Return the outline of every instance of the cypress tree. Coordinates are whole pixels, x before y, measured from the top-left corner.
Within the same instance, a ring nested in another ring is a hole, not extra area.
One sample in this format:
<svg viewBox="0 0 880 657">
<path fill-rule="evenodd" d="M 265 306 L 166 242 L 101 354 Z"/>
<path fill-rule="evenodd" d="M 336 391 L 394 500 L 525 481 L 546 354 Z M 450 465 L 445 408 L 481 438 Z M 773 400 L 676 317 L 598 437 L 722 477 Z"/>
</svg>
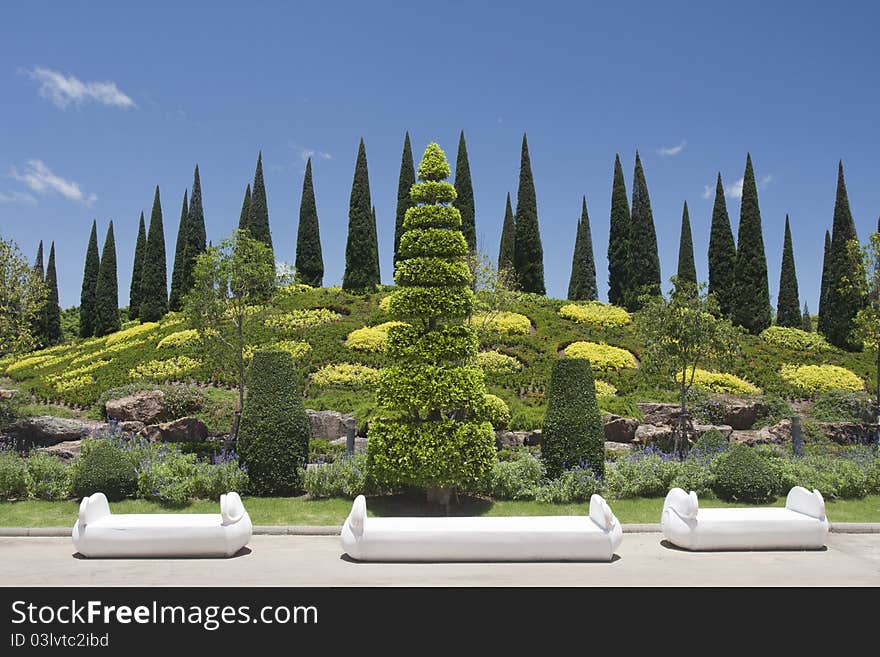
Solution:
<svg viewBox="0 0 880 657">
<path fill-rule="evenodd" d="M 43 308 L 41 324 L 43 328 L 44 345 L 49 346 L 61 343 L 63 338 L 57 279 L 57 274 L 55 260 L 54 240 L 51 244 L 45 278 L 45 283 L 48 294 L 46 302 Z"/>
<path fill-rule="evenodd" d="M 645 294 L 660 295 L 661 276 L 656 234 L 645 175 L 638 151 L 636 157 L 633 184 L 632 209 L 630 227 L 627 286 L 625 297 L 627 307 L 631 310 L 639 309 L 638 296 Z"/>
<path fill-rule="evenodd" d="M 157 185 L 153 204 L 147 240 L 145 248 L 141 282 L 141 303 L 139 315 L 142 322 L 151 322 L 158 321 L 168 311 L 165 241 L 159 188 Z"/>
<path fill-rule="evenodd" d="M 812 319 L 809 313 L 809 309 L 806 301 L 804 304 L 802 316 L 802 330 L 809 333 L 813 331 L 813 326 Z"/>
<path fill-rule="evenodd" d="M 183 287 L 183 281 L 185 265 L 188 235 L 189 230 L 188 223 L 188 214 L 189 214 L 186 189 L 184 192 L 182 208 L 177 235 L 171 282 L 169 301 L 169 310 L 174 311 L 179 311 L 182 306 L 182 300 L 184 292 Z"/>
<path fill-rule="evenodd" d="M 46 346 L 45 331 L 45 304 L 32 320 L 31 325 L 32 334 L 36 338 L 38 346 L 42 347 Z M 38 276 L 40 281 L 45 281 L 45 277 L 43 255 L 43 243 L 41 239 L 39 244 L 33 267 L 34 272 Z"/>
<path fill-rule="evenodd" d="M 307 162 L 304 178 L 301 200 L 297 239 L 295 267 L 299 281 L 318 288 L 322 285 L 324 271 L 318 219 L 312 177 L 311 158 Z"/>
<path fill-rule="evenodd" d="M 95 295 L 100 263 L 100 258 L 98 248 L 96 221 L 93 221 L 86 254 L 82 287 L 81 291 L 79 331 L 80 337 L 86 338 L 94 336 L 95 322 Z"/>
<path fill-rule="evenodd" d="M 183 273 L 181 277 L 181 309 L 183 305 L 183 297 L 192 289 L 194 281 L 193 276 L 196 258 L 207 250 L 207 241 L 201 190 L 199 168 L 197 164 L 194 171 L 194 178 L 187 219 L 187 234 Z"/>
<path fill-rule="evenodd" d="M 798 288 L 789 219 L 786 214 L 784 240 L 777 309 L 777 315 L 776 322 L 778 326 L 800 328 L 803 323 L 803 319 L 800 308 Z"/>
<path fill-rule="evenodd" d="M 684 282 L 697 283 L 697 278 L 695 266 L 693 242 L 687 203 L 685 200 L 683 210 L 680 237 L 677 277 L 679 281 Z"/>
<path fill-rule="evenodd" d="M 43 244 L 42 239 L 39 244 L 34 264 L 34 270 L 38 275 L 41 281 L 45 280 L 44 266 L 43 251 Z"/>
<path fill-rule="evenodd" d="M 245 230 L 249 228 L 249 216 L 251 200 L 251 189 L 250 184 L 248 184 L 245 193 L 241 210 L 239 225 L 239 230 Z"/>
<path fill-rule="evenodd" d="M 597 300 L 596 274 L 590 226 L 586 203 L 584 195 L 582 199 L 582 212 L 578 224 L 572 265 L 572 269 L 568 292 L 568 300 Z"/>
<path fill-rule="evenodd" d="M 134 320 L 138 318 L 139 314 L 141 298 L 140 292 L 144 254 L 146 246 L 146 232 L 143 212 L 141 212 L 134 256 L 134 260 L 130 288 L 130 295 L 128 316 L 129 320 Z"/>
<path fill-rule="evenodd" d="M 511 272 L 515 271 L 515 228 L 514 215 L 512 209 L 509 191 L 507 197 L 500 242 L 498 262 L 498 271 L 506 271 Z"/>
<path fill-rule="evenodd" d="M 720 171 L 717 176 L 715 199 L 713 207 L 708 255 L 709 283 L 708 292 L 714 295 L 718 303 L 721 314 L 725 316 L 730 316 L 733 310 L 736 257 L 736 247 L 728 213 Z"/>
<path fill-rule="evenodd" d="M 854 284 L 857 280 L 860 269 L 858 255 L 851 251 L 850 242 L 858 240 L 855 225 L 850 209 L 841 160 L 839 164 L 837 189 L 829 257 L 828 282 L 826 292 L 825 325 L 824 336 L 834 346 L 850 350 L 861 350 L 861 345 L 851 336 L 855 327 L 855 316 L 863 306 L 863 294 L 861 289 Z"/>
<path fill-rule="evenodd" d="M 379 283 L 378 263 L 376 259 L 375 232 L 370 195 L 368 171 L 364 142 L 361 137 L 359 146 L 350 199 L 348 234 L 346 248 L 346 264 L 342 286 L 345 290 L 364 290 L 372 288 Z"/>
<path fill-rule="evenodd" d="M 830 232 L 826 229 L 824 243 L 823 259 L 818 315 L 818 320 L 817 324 L 818 332 L 824 334 L 826 331 L 826 325 L 827 315 L 825 311 L 826 307 L 831 244 L 831 239 Z"/>
<path fill-rule="evenodd" d="M 100 337 L 120 329 L 120 321 L 118 303 L 117 265 L 114 233 L 112 220 L 110 221 L 102 253 L 96 288 L 95 335 Z"/>
<path fill-rule="evenodd" d="M 741 203 L 737 256 L 735 270 L 734 305 L 732 315 L 733 323 L 743 327 L 753 334 L 758 334 L 771 325 L 771 309 L 766 261 L 756 183 L 750 153 L 747 158 Z"/>
<path fill-rule="evenodd" d="M 453 206 L 459 209 L 462 217 L 462 225 L 461 230 L 467 241 L 471 253 L 475 253 L 477 247 L 476 240 L 474 194 L 464 133 L 462 129 L 460 133 L 456 164 L 454 185 L 458 196 L 453 202 Z"/>
<path fill-rule="evenodd" d="M 261 154 L 260 150 L 258 157 L 254 180 L 252 188 L 249 208 L 248 227 L 251 238 L 261 241 L 273 250 L 269 221 L 266 193 L 263 175 Z"/>
<path fill-rule="evenodd" d="M 401 159 L 399 176 L 395 226 L 394 249 L 394 263 L 395 269 L 400 258 L 398 254 L 400 240 L 404 231 L 403 224 L 406 210 L 415 205 L 410 196 L 409 192 L 415 181 L 415 170 L 410 138 L 407 130 L 405 137 Z"/>
<path fill-rule="evenodd" d="M 380 262 L 379 258 L 378 239 L 377 221 L 375 208 L 374 204 L 371 208 L 371 215 L 373 238 L 373 245 L 375 268 L 377 275 L 377 284 L 381 284 Z"/>
<path fill-rule="evenodd" d="M 540 234 L 536 198 L 526 134 L 524 132 L 521 150 L 521 165 L 515 217 L 515 228 L 514 261 L 517 284 L 522 291 L 542 295 L 546 293 L 544 281 L 543 251 Z"/>
<path fill-rule="evenodd" d="M 614 167 L 611 205 L 609 242 L 607 255 L 609 267 L 609 303 L 620 306 L 624 305 L 628 274 L 628 261 L 631 217 L 627 191 L 620 161 L 619 154 L 616 154 Z"/>
</svg>

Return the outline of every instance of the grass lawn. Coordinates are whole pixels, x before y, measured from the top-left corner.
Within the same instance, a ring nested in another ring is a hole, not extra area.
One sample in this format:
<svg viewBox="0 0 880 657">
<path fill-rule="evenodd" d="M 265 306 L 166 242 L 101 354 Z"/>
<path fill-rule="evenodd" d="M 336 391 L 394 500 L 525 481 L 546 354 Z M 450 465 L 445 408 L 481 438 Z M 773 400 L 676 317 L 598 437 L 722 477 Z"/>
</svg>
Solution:
<svg viewBox="0 0 880 657">
<path fill-rule="evenodd" d="M 351 500 L 341 498 L 310 500 L 303 496 L 291 498 L 245 498 L 245 505 L 255 525 L 342 525 L 351 507 Z M 23 501 L 19 502 L 0 502 L 0 526 L 37 527 L 74 525 L 78 509 L 78 502 Z M 493 501 L 471 498 L 462 498 L 460 505 L 451 507 L 451 515 L 511 516 L 516 515 L 587 515 L 589 503 L 565 505 L 542 504 L 530 501 Z M 827 513 L 831 522 L 880 522 L 880 495 L 857 500 L 827 501 Z M 420 498 L 403 495 L 368 499 L 368 509 L 372 516 L 413 515 L 443 515 L 443 510 L 428 508 Z M 608 500 L 621 523 L 659 523 L 663 498 Z M 173 509 L 142 500 L 127 500 L 111 504 L 112 512 L 120 513 L 219 513 L 219 501 L 197 501 L 186 507 Z M 701 497 L 700 504 L 704 507 L 735 506 L 710 497 Z M 771 506 L 784 506 L 784 498 L 778 498 Z"/>
</svg>

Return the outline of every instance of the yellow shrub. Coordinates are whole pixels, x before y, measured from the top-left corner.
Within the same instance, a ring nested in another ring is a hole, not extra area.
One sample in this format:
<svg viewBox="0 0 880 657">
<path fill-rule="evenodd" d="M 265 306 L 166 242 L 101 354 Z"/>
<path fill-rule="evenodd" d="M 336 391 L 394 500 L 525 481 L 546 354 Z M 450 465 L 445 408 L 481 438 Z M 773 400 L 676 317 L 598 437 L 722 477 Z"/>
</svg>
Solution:
<svg viewBox="0 0 880 657">
<path fill-rule="evenodd" d="M 271 317 L 265 320 L 265 325 L 270 328 L 283 332 L 291 332 L 305 329 L 336 321 L 342 318 L 340 314 L 325 308 L 318 309 L 296 310 Z"/>
<path fill-rule="evenodd" d="M 391 321 L 372 327 L 365 327 L 352 331 L 348 336 L 346 342 L 346 346 L 352 349 L 376 352 L 384 350 L 388 334 L 389 329 L 395 326 L 403 325 L 403 322 L 395 321 Z"/>
<path fill-rule="evenodd" d="M 376 384 L 379 370 L 365 365 L 343 363 L 327 365 L 321 368 L 311 376 L 311 381 L 317 386 L 368 387 Z"/>
<path fill-rule="evenodd" d="M 48 377 L 48 381 L 59 381 L 76 377 L 85 374 L 93 372 L 111 363 L 111 360 L 102 359 L 100 360 L 95 360 L 86 365 L 72 369 L 66 369 L 58 374 Z"/>
<path fill-rule="evenodd" d="M 135 379 L 150 379 L 159 381 L 172 380 L 196 370 L 202 364 L 197 360 L 184 356 L 178 356 L 164 360 L 154 360 L 143 363 L 134 368 L 129 371 L 130 378 Z"/>
<path fill-rule="evenodd" d="M 590 360 L 592 369 L 596 371 L 611 371 L 637 367 L 637 362 L 633 355 L 627 350 L 604 344 L 582 341 L 571 343 L 565 350 L 565 356 L 572 358 L 585 358 Z"/>
<path fill-rule="evenodd" d="M 479 330 L 483 330 L 497 333 L 515 335 L 529 335 L 531 328 L 531 322 L 527 316 L 517 313 L 507 311 L 495 313 L 475 313 L 471 319 L 472 324 Z"/>
<path fill-rule="evenodd" d="M 388 312 L 389 308 L 389 304 L 391 299 L 391 295 L 387 295 L 380 300 L 378 305 L 383 312 Z"/>
<path fill-rule="evenodd" d="M 161 349 L 170 348 L 179 348 L 197 339 L 199 334 L 197 330 L 193 329 L 186 329 L 169 334 L 160 340 L 157 345 L 157 348 Z"/>
<path fill-rule="evenodd" d="M 245 361 L 250 361 L 255 351 L 259 349 L 266 349 L 277 348 L 289 352 L 295 360 L 302 358 L 311 350 L 311 346 L 308 342 L 295 340 L 283 340 L 276 343 L 265 345 L 245 345 L 243 352 L 243 357 Z"/>
<path fill-rule="evenodd" d="M 54 383 L 55 392 L 62 393 L 76 391 L 87 387 L 93 384 L 96 380 L 90 375 L 84 375 L 76 377 L 62 379 Z"/>
<path fill-rule="evenodd" d="M 124 330 L 116 332 L 108 336 L 104 344 L 108 347 L 123 342 L 133 341 L 155 330 L 160 326 L 158 322 L 147 322 Z"/>
<path fill-rule="evenodd" d="M 851 371 L 845 368 L 833 365 L 796 365 L 786 364 L 781 367 L 780 374 L 783 380 L 801 393 L 808 394 L 838 390 L 853 391 L 859 391 L 864 389 L 864 383 L 861 378 Z"/>
<path fill-rule="evenodd" d="M 761 393 L 760 389 L 749 382 L 732 374 L 726 373 L 711 372 L 698 368 L 694 374 L 694 387 L 703 389 L 720 394 L 733 394 L 756 395 Z"/>
<path fill-rule="evenodd" d="M 281 298 L 291 297 L 301 293 L 316 289 L 304 283 L 291 283 L 285 285 L 279 286 L 276 291 L 276 294 Z"/>
<path fill-rule="evenodd" d="M 761 332 L 759 337 L 769 344 L 788 349 L 802 351 L 827 351 L 833 348 L 819 333 L 811 333 L 795 328 L 772 326 Z"/>
<path fill-rule="evenodd" d="M 120 342 L 109 347 L 91 352 L 87 352 L 72 359 L 69 364 L 71 365 L 75 365 L 108 355 L 123 351 L 137 346 L 137 344 L 132 342 Z"/>
<path fill-rule="evenodd" d="M 475 363 L 487 373 L 496 374 L 511 374 L 522 370 L 523 365 L 518 359 L 496 351 L 485 351 L 477 354 Z"/>
<path fill-rule="evenodd" d="M 604 381 L 599 380 L 595 380 L 595 389 L 597 398 L 605 398 L 614 397 L 617 393 L 616 387 Z"/>
<path fill-rule="evenodd" d="M 631 323 L 631 316 L 626 310 L 617 306 L 601 303 L 597 301 L 591 301 L 580 304 L 568 304 L 561 307 L 558 313 L 561 317 L 580 323 L 601 328 L 614 328 L 623 326 Z"/>
<path fill-rule="evenodd" d="M 12 376 L 21 371 L 34 368 L 53 358 L 53 355 L 35 355 L 17 360 L 6 368 L 6 374 Z"/>
</svg>

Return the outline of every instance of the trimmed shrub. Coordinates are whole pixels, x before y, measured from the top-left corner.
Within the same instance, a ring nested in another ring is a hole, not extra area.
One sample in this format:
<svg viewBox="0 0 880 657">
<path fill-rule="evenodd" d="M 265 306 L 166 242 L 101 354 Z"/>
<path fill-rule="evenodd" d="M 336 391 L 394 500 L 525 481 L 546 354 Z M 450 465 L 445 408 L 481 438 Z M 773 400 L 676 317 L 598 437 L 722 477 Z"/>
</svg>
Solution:
<svg viewBox="0 0 880 657">
<path fill-rule="evenodd" d="M 498 396 L 490 394 L 486 394 L 484 398 L 484 406 L 480 411 L 479 415 L 481 420 L 491 423 L 494 429 L 506 429 L 509 425 L 511 418 L 511 414 L 506 402 Z"/>
<path fill-rule="evenodd" d="M 562 472 L 558 477 L 547 481 L 535 490 L 535 500 L 542 503 L 551 503 L 564 504 L 588 501 L 593 494 L 601 493 L 604 487 L 602 478 L 589 467 L 576 466 Z"/>
<path fill-rule="evenodd" d="M 786 364 L 781 366 L 780 375 L 785 382 L 799 393 L 807 395 L 837 390 L 852 391 L 860 391 L 864 389 L 864 383 L 861 378 L 851 371 L 843 367 L 832 365 L 796 365 Z"/>
<path fill-rule="evenodd" d="M 606 372 L 638 367 L 634 356 L 627 350 L 603 344 L 585 341 L 578 341 L 567 346 L 564 351 L 567 358 L 572 359 L 584 359 L 589 360 L 593 370 Z"/>
<path fill-rule="evenodd" d="M 250 491 L 257 495 L 289 495 L 301 486 L 301 470 L 306 464 L 311 425 L 303 407 L 302 395 L 297 384 L 299 377 L 293 357 L 287 352 L 279 350 L 260 350 L 255 352 L 249 374 L 247 394 L 241 416 L 237 448 L 249 477 Z"/>
<path fill-rule="evenodd" d="M 695 458 L 713 458 L 730 447 L 729 439 L 716 429 L 711 429 L 701 435 L 696 441 L 690 454 Z"/>
<path fill-rule="evenodd" d="M 267 327 L 283 333 L 290 333 L 341 320 L 343 315 L 329 309 L 320 308 L 318 309 L 310 309 L 296 310 L 267 318 L 264 323 Z"/>
<path fill-rule="evenodd" d="M 376 326 L 357 329 L 349 333 L 345 343 L 348 348 L 353 349 L 374 352 L 380 352 L 385 349 L 388 333 L 391 328 L 403 324 L 402 322 L 390 321 Z"/>
<path fill-rule="evenodd" d="M 511 356 L 495 351 L 486 351 L 477 353 L 476 360 L 476 364 L 487 374 L 512 374 L 522 370 L 523 366 L 519 360 Z"/>
<path fill-rule="evenodd" d="M 714 474 L 708 463 L 703 459 L 689 458 L 678 464 L 673 477 L 670 483 L 670 487 L 679 487 L 686 491 L 694 491 L 699 495 L 704 495 L 710 493 L 715 480 Z"/>
<path fill-rule="evenodd" d="M 617 388 L 609 383 L 599 380 L 595 380 L 595 387 L 597 398 L 611 398 L 617 395 Z"/>
<path fill-rule="evenodd" d="M 605 477 L 606 489 L 609 496 L 619 498 L 648 497 L 662 497 L 669 489 L 671 483 L 680 470 L 680 463 L 667 455 L 656 452 L 650 448 L 642 450 L 617 459 L 607 465 Z"/>
<path fill-rule="evenodd" d="M 762 504 L 772 501 L 778 488 L 774 473 L 767 461 L 749 447 L 744 445 L 734 445 L 723 455 L 716 460 L 715 471 L 715 481 L 711 489 L 720 499 L 731 502 L 742 502 L 752 504 Z"/>
<path fill-rule="evenodd" d="M 761 393 L 760 389 L 747 381 L 732 374 L 706 371 L 698 368 L 694 373 L 693 384 L 695 388 L 701 388 L 710 392 L 722 394 L 745 395 L 757 395 Z"/>
<path fill-rule="evenodd" d="M 504 312 L 486 313 L 477 313 L 472 316 L 471 323 L 481 331 L 490 333 L 512 335 L 529 335 L 531 330 L 531 322 L 527 316 L 514 312 L 502 311 Z"/>
<path fill-rule="evenodd" d="M 160 328 L 159 322 L 146 322 L 142 324 L 138 324 L 124 330 L 118 331 L 108 336 L 103 344 L 106 348 L 124 342 L 131 342 L 135 343 L 144 342 L 145 336 Z"/>
<path fill-rule="evenodd" d="M 606 304 L 596 301 L 590 301 L 582 304 L 566 304 L 559 309 L 558 314 L 562 317 L 586 325 L 604 329 L 617 328 L 630 324 L 632 320 L 630 314 L 624 309 L 617 306 Z"/>
<path fill-rule="evenodd" d="M 313 498 L 344 497 L 352 498 L 358 495 L 367 493 L 367 458 L 365 454 L 356 454 L 351 456 L 343 456 L 332 462 L 309 468 L 305 472 L 303 479 L 303 486 L 307 494 Z"/>
<path fill-rule="evenodd" d="M 28 491 L 31 498 L 55 501 L 69 499 L 71 490 L 70 467 L 59 459 L 43 452 L 36 452 L 27 459 L 28 481 Z"/>
<path fill-rule="evenodd" d="M 159 458 L 144 461 L 138 470 L 137 485 L 137 493 L 140 498 L 156 501 L 166 505 L 179 507 L 187 504 L 193 496 L 197 464 L 195 454 L 185 454 L 176 449 L 170 448 Z"/>
<path fill-rule="evenodd" d="M 99 492 L 104 493 L 110 501 L 121 500 L 134 494 L 137 489 L 137 474 L 132 456 L 115 443 L 105 439 L 83 440 L 81 454 L 71 463 L 71 489 L 74 497 L 81 498 Z"/>
<path fill-rule="evenodd" d="M 327 365 L 321 368 L 311 375 L 310 379 L 312 383 L 318 386 L 331 386 L 356 388 L 371 387 L 377 383 L 379 375 L 379 370 L 365 365 L 343 363 Z"/>
<path fill-rule="evenodd" d="M 128 371 L 131 379 L 146 379 L 158 381 L 175 380 L 198 369 L 201 365 L 201 361 L 185 356 L 178 356 L 163 360 L 150 360 Z"/>
<path fill-rule="evenodd" d="M 832 350 L 832 346 L 819 333 L 811 333 L 795 328 L 776 326 L 771 326 L 760 333 L 759 337 L 769 344 L 789 350 L 801 352 L 822 352 Z"/>
<path fill-rule="evenodd" d="M 592 371 L 589 360 L 575 358 L 558 360 L 554 364 L 551 376 L 546 416 L 543 424 L 542 443 L 542 457 L 549 477 L 557 477 L 565 470 L 575 466 L 588 464 L 599 478 L 604 474 L 604 430 L 597 402 Z"/>
<path fill-rule="evenodd" d="M 177 349 L 193 342 L 198 339 L 199 335 L 198 331 L 194 329 L 186 329 L 169 334 L 160 340 L 157 344 L 157 349 Z"/>
<path fill-rule="evenodd" d="M 231 491 L 240 492 L 248 489 L 249 481 L 248 474 L 241 468 L 234 454 L 230 460 L 224 460 L 224 456 L 216 457 L 212 463 L 201 462 L 197 463 L 192 494 L 197 498 L 219 500 L 220 496 Z"/>
<path fill-rule="evenodd" d="M 28 470 L 26 461 L 14 451 L 0 449 L 0 499 L 6 500 L 15 499 L 25 499 L 28 495 Z"/>
<path fill-rule="evenodd" d="M 532 499 L 545 474 L 543 463 L 533 455 L 527 452 L 523 452 L 508 460 L 499 460 L 495 462 L 489 480 L 489 484 L 487 492 L 494 500 L 515 500 Z"/>
</svg>

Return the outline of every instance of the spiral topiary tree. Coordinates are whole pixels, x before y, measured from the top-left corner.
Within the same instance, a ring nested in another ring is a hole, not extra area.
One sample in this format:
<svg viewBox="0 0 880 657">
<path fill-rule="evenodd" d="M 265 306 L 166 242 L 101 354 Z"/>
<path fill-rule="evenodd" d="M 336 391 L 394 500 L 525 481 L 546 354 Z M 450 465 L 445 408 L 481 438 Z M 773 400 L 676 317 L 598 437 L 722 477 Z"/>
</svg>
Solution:
<svg viewBox="0 0 880 657">
<path fill-rule="evenodd" d="M 436 143 L 430 143 L 417 170 L 418 181 L 409 192 L 416 205 L 406 210 L 395 277 L 398 288 L 391 296 L 388 309 L 393 318 L 405 323 L 389 330 L 387 352 L 394 365 L 384 368 L 379 375 L 378 399 L 388 416 L 369 425 L 368 462 L 372 479 L 384 487 L 408 485 L 427 489 L 429 502 L 448 504 L 453 489 L 475 490 L 489 473 L 495 456 L 493 429 L 486 419 L 487 404 L 482 370 L 472 364 L 478 348 L 476 332 L 464 322 L 475 307 L 467 258 L 468 244 L 461 230 L 461 212 L 450 204 L 457 198 L 454 186 L 445 180 L 451 173 L 445 154 Z"/>
</svg>

